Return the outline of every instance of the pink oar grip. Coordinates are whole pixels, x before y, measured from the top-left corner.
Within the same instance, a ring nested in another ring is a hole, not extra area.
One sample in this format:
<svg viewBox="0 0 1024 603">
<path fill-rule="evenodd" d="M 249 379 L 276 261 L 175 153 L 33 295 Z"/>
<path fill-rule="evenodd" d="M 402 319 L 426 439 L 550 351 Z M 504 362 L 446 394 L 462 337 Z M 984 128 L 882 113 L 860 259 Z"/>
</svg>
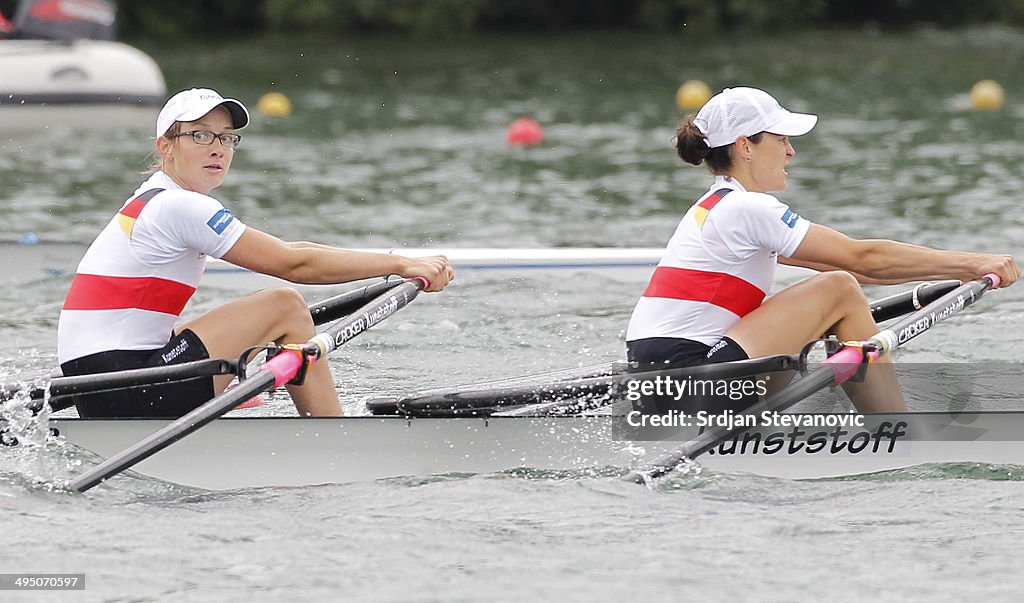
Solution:
<svg viewBox="0 0 1024 603">
<path fill-rule="evenodd" d="M 302 358 L 299 353 L 291 351 L 285 351 L 278 354 L 265 363 L 260 370 L 270 370 L 275 377 L 275 388 L 283 385 L 295 377 L 302 365 Z M 313 360 L 311 357 L 310 361 L 312 364 Z"/>
<path fill-rule="evenodd" d="M 829 366 L 835 375 L 833 384 L 838 385 L 855 376 L 863 359 L 861 348 L 856 347 L 844 347 L 823 362 Z"/>
<path fill-rule="evenodd" d="M 988 273 L 982 278 L 987 278 L 991 280 L 992 284 L 992 288 L 998 288 L 1001 283 L 1001 278 L 997 275 L 993 273 Z"/>
</svg>

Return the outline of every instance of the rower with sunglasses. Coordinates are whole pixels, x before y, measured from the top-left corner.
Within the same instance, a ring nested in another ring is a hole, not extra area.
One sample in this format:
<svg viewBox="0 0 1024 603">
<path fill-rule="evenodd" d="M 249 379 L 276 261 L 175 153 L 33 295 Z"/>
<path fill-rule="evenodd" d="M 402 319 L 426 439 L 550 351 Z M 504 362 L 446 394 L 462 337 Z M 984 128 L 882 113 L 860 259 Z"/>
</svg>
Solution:
<svg viewBox="0 0 1024 603">
<path fill-rule="evenodd" d="M 282 344 L 306 342 L 315 335 L 314 324 L 301 294 L 287 287 L 264 290 L 227 304 L 178 325 L 180 314 L 200 282 L 208 255 L 295 283 L 331 284 L 394 274 L 428 279 L 428 291 L 441 291 L 455 275 L 444 256 L 412 259 L 397 255 L 357 252 L 305 242 L 286 242 L 243 223 L 209 193 L 225 180 L 249 116 L 243 104 L 209 89 L 189 89 L 172 96 L 158 115 L 156 131 L 157 158 L 149 176 L 92 243 L 79 265 L 61 313 L 58 328 L 58 358 L 65 376 L 169 365 L 207 358 L 237 358 L 247 347 L 274 342 Z M 81 417 L 178 417 L 190 411 L 226 388 L 231 376 L 219 376 L 79 397 L 75 402 Z M 311 364 L 303 385 L 286 386 L 300 416 L 341 416 L 342 411 L 327 362 Z"/>
</svg>

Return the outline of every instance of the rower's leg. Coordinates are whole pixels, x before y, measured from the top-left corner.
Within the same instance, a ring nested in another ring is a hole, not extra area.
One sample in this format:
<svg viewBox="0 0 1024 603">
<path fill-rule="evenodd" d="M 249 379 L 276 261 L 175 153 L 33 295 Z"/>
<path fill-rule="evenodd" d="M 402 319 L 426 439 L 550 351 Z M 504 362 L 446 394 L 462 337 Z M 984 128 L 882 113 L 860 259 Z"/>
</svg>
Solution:
<svg viewBox="0 0 1024 603">
<path fill-rule="evenodd" d="M 870 313 L 869 304 L 854 276 L 842 271 L 833 271 L 819 274 L 793 285 L 766 299 L 761 306 L 743 318 L 726 333 L 752 357 L 782 353 L 797 354 L 807 341 L 827 335 L 834 335 L 841 341 L 867 339 L 879 331 Z M 843 386 L 856 407 L 863 412 L 901 412 L 907 408 L 889 357 L 884 356 L 870 367 L 863 383 L 847 383 Z"/>
<path fill-rule="evenodd" d="M 317 333 L 304 299 L 297 291 L 289 288 L 276 288 L 261 291 L 219 307 L 178 327 L 191 329 L 203 342 L 212 358 L 237 358 L 247 347 L 265 344 L 272 341 L 281 344 L 306 342 Z M 302 386 L 286 385 L 300 416 L 339 416 L 343 414 L 328 363 L 323 359 L 311 366 Z M 224 375 L 215 378 L 215 391 L 221 391 L 230 383 L 231 377 Z"/>
</svg>

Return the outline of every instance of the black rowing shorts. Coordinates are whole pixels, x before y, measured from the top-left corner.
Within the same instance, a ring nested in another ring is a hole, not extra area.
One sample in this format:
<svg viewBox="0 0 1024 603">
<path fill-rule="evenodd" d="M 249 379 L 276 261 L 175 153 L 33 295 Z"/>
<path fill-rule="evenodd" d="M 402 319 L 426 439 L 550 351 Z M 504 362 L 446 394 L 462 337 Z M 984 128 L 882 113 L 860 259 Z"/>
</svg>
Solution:
<svg viewBox="0 0 1024 603">
<path fill-rule="evenodd" d="M 659 337 L 642 339 L 627 342 L 627 357 L 629 361 L 643 363 L 667 363 L 679 366 L 693 366 L 749 359 L 747 353 L 734 341 L 728 337 L 724 337 L 713 347 L 690 339 Z"/>
<path fill-rule="evenodd" d="M 93 394 L 73 396 L 79 415 L 83 418 L 141 417 L 178 418 L 214 397 L 213 376 L 204 376 L 188 380 L 156 385 L 150 385 Z M 158 367 L 205 359 L 210 357 L 203 343 L 191 330 L 186 329 L 172 337 L 164 347 L 156 350 L 117 350 L 97 353 L 63 363 L 61 367 L 64 376 L 72 376 L 103 373 L 131 369 Z"/>
<path fill-rule="evenodd" d="M 662 369 L 688 367 L 749 359 L 749 355 L 734 341 L 724 336 L 716 345 L 710 346 L 696 341 L 679 338 L 647 338 L 627 342 L 627 360 L 638 365 L 631 371 L 642 372 L 658 371 Z M 747 408 L 758 401 L 757 395 L 682 395 L 677 392 L 673 394 L 644 396 L 634 404 L 634 408 L 646 413 L 662 414 L 674 410 L 693 414 L 699 411 L 722 413 L 730 410 L 736 412 Z M 751 391 L 757 383 L 743 384 L 750 379 L 735 379 L 717 382 L 712 378 L 702 378 L 714 383 L 706 385 L 710 389 L 733 392 L 742 390 Z"/>
</svg>

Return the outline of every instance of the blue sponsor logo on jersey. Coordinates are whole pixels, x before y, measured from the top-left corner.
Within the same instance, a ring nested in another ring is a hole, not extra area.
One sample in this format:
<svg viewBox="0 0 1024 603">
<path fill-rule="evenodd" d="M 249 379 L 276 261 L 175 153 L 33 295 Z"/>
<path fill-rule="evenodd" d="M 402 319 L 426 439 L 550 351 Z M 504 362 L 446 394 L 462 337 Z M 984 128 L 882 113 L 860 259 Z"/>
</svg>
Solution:
<svg viewBox="0 0 1024 603">
<path fill-rule="evenodd" d="M 210 228 L 220 236 L 226 228 L 233 220 L 233 216 L 229 210 L 225 208 L 223 208 L 213 215 L 213 217 L 206 223 Z"/>
<path fill-rule="evenodd" d="M 790 209 L 788 207 L 786 211 L 781 218 L 782 222 L 786 224 L 787 227 L 792 229 L 800 218 L 799 214 L 795 213 Z"/>
</svg>

